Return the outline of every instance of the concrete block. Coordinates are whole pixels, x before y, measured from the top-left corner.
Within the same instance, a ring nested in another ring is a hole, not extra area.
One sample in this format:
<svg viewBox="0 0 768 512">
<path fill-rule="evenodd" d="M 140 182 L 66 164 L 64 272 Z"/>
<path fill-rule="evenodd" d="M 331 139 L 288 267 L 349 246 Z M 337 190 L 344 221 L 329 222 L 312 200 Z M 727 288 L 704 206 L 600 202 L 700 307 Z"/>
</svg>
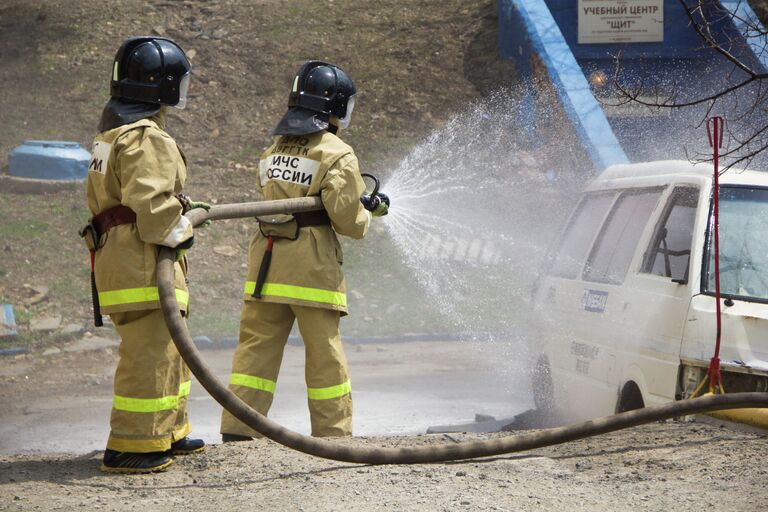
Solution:
<svg viewBox="0 0 768 512">
<path fill-rule="evenodd" d="M 58 329 L 60 326 L 63 318 L 59 315 L 56 316 L 44 317 L 33 318 L 30 322 L 30 330 L 34 332 L 47 331 L 52 331 Z"/>
<path fill-rule="evenodd" d="M 60 334 L 69 336 L 70 335 L 81 335 L 84 331 L 83 326 L 79 324 L 67 324 L 61 327 Z"/>
<path fill-rule="evenodd" d="M 53 180 L 25 178 L 4 174 L 0 174 L 0 189 L 19 194 L 40 194 L 53 193 L 63 191 L 81 192 L 84 186 L 85 180 Z"/>
</svg>

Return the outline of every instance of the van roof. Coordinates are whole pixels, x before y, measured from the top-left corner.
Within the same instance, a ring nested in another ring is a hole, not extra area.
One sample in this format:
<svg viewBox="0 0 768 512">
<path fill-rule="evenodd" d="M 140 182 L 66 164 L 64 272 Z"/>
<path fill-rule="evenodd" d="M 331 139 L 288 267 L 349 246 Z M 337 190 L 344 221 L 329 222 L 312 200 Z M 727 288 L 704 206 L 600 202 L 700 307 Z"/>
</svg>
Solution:
<svg viewBox="0 0 768 512">
<path fill-rule="evenodd" d="M 644 178 L 659 178 L 659 183 L 668 183 L 672 181 L 677 181 L 681 178 L 688 177 L 711 179 L 713 172 L 712 162 L 691 163 L 685 160 L 667 160 L 628 164 L 624 164 L 611 166 L 601 173 L 589 187 L 589 189 L 599 189 L 612 185 L 608 183 L 617 180 L 621 181 Z M 768 186 L 768 172 L 730 168 L 720 176 L 720 184 L 740 184 Z M 644 184 L 648 181 L 643 179 Z"/>
</svg>

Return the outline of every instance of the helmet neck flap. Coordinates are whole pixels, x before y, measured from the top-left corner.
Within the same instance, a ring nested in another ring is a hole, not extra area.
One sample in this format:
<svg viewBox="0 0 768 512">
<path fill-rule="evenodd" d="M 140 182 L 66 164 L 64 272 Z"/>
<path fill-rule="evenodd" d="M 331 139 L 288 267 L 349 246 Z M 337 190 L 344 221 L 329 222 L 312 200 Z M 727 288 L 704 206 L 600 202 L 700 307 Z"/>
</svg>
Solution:
<svg viewBox="0 0 768 512">
<path fill-rule="evenodd" d="M 307 61 L 300 68 L 294 78 L 288 102 L 289 109 L 273 131 L 274 135 L 304 135 L 326 130 L 336 134 L 340 127 L 345 128 L 349 125 L 356 89 L 350 77 L 342 70 L 336 66 L 322 61 Z"/>
</svg>

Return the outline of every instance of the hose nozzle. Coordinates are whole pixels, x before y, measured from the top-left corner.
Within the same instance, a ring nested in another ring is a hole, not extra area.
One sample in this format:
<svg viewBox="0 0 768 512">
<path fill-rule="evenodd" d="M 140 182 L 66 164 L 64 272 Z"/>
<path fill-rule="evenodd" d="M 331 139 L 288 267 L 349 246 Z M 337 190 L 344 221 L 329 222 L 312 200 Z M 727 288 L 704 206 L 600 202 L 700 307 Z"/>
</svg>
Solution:
<svg viewBox="0 0 768 512">
<path fill-rule="evenodd" d="M 386 194 L 378 192 L 380 185 L 379 179 L 371 174 L 365 173 L 361 173 L 361 176 L 369 178 L 374 181 L 374 187 L 372 191 L 369 195 L 364 194 L 360 196 L 360 200 L 366 210 L 373 212 L 384 203 L 386 207 L 381 215 L 385 215 L 390 205 L 390 199 Z"/>
</svg>

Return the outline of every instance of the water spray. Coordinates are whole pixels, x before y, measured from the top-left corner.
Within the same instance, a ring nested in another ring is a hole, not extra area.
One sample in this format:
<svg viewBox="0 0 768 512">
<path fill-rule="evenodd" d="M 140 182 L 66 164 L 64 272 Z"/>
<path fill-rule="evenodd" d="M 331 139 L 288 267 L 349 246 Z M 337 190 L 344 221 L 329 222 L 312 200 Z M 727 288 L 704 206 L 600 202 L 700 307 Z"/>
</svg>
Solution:
<svg viewBox="0 0 768 512">
<path fill-rule="evenodd" d="M 280 425 L 254 410 L 222 384 L 206 364 L 193 342 L 179 309 L 174 286 L 175 249 L 161 247 L 158 257 L 157 278 L 161 308 L 172 339 L 183 359 L 200 383 L 220 405 L 241 421 L 264 436 L 286 447 L 315 456 L 345 462 L 372 464 L 413 464 L 477 458 L 523 451 L 576 440 L 665 419 L 719 410 L 768 407 L 768 392 L 756 392 L 713 395 L 630 411 L 577 424 L 485 440 L 429 446 L 393 448 L 352 446 L 299 434 Z M 281 213 L 293 213 L 323 209 L 320 197 L 300 198 L 214 206 L 208 211 L 197 209 L 189 211 L 186 216 L 195 227 L 207 220 L 244 218 Z"/>
</svg>

